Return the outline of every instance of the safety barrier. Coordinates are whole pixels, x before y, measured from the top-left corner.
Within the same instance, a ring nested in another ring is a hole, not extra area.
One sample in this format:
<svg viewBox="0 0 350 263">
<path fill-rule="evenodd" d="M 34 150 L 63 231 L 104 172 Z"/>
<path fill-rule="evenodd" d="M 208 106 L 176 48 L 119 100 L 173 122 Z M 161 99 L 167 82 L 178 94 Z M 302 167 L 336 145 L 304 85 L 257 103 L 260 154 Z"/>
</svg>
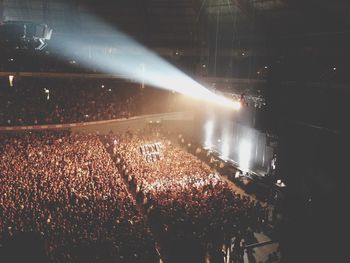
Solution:
<svg viewBox="0 0 350 263">
<path fill-rule="evenodd" d="M 98 121 L 87 122 L 75 123 L 59 124 L 37 125 L 11 126 L 0 126 L 0 132 L 15 132 L 37 130 L 43 130 L 66 129 L 73 129 L 107 125 L 120 124 L 128 123 L 133 122 L 140 122 L 147 123 L 167 121 L 189 121 L 193 120 L 193 114 L 186 112 L 172 112 L 174 113 L 152 114 L 148 115 L 144 115 L 128 118 L 117 119 Z"/>
</svg>

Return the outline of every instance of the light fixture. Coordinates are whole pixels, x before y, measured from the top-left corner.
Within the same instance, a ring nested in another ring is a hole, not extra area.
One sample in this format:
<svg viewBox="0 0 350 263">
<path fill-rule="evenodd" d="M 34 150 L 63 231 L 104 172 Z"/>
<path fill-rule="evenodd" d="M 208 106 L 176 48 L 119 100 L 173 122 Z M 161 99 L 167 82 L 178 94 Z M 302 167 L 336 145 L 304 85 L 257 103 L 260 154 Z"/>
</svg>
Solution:
<svg viewBox="0 0 350 263">
<path fill-rule="evenodd" d="M 47 93 L 46 98 L 48 101 L 50 98 L 50 93 L 49 89 L 44 88 L 44 91 L 46 95 Z"/>
<path fill-rule="evenodd" d="M 10 87 L 14 87 L 13 86 L 14 75 L 9 75 L 9 83 Z"/>
<path fill-rule="evenodd" d="M 242 106 L 242 105 L 240 101 L 234 101 L 232 107 L 233 108 L 236 110 L 240 110 Z"/>
<path fill-rule="evenodd" d="M 238 169 L 235 174 L 235 178 L 239 178 L 240 176 L 240 171 Z"/>
</svg>

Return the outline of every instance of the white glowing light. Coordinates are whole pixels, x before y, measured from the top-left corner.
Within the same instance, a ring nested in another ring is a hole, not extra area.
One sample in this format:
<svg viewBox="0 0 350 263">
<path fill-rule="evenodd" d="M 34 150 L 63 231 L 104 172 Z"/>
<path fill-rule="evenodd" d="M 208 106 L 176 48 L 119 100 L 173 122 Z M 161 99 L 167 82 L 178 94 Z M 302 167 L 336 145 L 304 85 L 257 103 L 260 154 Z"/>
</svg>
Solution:
<svg viewBox="0 0 350 263">
<path fill-rule="evenodd" d="M 280 180 L 277 180 L 277 184 L 276 182 L 277 186 L 282 187 L 286 187 L 286 185 L 283 181 L 282 183 L 282 180 L 278 179 Z M 309 199 L 309 201 L 310 201 L 310 200 Z"/>
<path fill-rule="evenodd" d="M 212 120 L 208 120 L 206 124 L 205 125 L 205 147 L 209 148 L 209 149 L 213 146 L 212 143 L 212 139 L 214 126 L 214 122 Z"/>
<path fill-rule="evenodd" d="M 249 170 L 251 155 L 251 144 L 247 141 L 242 141 L 239 147 L 239 165 L 240 167 L 244 172 Z"/>
<path fill-rule="evenodd" d="M 236 110 L 240 110 L 242 106 L 241 102 L 237 101 L 230 102 L 232 103 L 232 108 Z"/>
<path fill-rule="evenodd" d="M 46 95 L 46 99 L 49 100 L 50 98 L 50 90 L 45 88 L 44 87 L 44 91 Z"/>
<path fill-rule="evenodd" d="M 13 75 L 9 75 L 9 83 L 10 87 L 13 87 L 13 83 L 14 77 Z"/>
<path fill-rule="evenodd" d="M 235 174 L 235 178 L 239 178 L 240 176 L 240 171 L 237 170 Z"/>
<path fill-rule="evenodd" d="M 222 151 L 222 156 L 225 160 L 228 159 L 229 155 L 229 149 L 230 151 L 229 147 L 229 143 L 224 141 L 223 145 L 222 143 L 221 153 Z"/>
<path fill-rule="evenodd" d="M 222 140 L 219 141 L 222 141 L 221 148 L 221 157 L 223 160 L 227 160 L 229 159 L 230 151 L 230 138 L 229 134 L 230 134 L 227 128 L 228 127 L 224 127 L 223 129 L 223 133 Z"/>
</svg>

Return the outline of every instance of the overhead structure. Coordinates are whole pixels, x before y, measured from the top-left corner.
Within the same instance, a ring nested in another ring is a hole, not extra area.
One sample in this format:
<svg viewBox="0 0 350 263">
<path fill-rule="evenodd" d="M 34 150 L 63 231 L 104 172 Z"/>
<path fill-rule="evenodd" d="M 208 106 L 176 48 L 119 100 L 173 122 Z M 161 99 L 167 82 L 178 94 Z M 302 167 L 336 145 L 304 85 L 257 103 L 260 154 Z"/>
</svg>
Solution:
<svg viewBox="0 0 350 263">
<path fill-rule="evenodd" d="M 5 21 L 0 26 L 0 45 L 4 47 L 18 49 L 25 49 L 42 50 L 46 47 L 47 43 L 51 38 L 52 34 L 52 29 L 48 25 L 30 22 L 22 21 Z"/>
</svg>

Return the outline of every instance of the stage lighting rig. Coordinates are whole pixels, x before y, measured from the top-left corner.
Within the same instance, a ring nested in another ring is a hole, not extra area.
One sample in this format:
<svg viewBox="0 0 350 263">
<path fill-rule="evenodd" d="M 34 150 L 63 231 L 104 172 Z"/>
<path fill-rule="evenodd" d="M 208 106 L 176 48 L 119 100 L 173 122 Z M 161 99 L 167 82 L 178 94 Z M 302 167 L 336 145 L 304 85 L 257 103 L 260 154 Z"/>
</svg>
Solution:
<svg viewBox="0 0 350 263">
<path fill-rule="evenodd" d="M 244 105 L 248 106 L 252 106 L 260 109 L 266 106 L 266 99 L 261 95 L 252 95 L 243 93 L 241 94 L 236 93 L 232 92 L 221 92 L 220 94 L 224 95 L 224 96 L 233 100 L 233 101 L 240 102 L 241 106 L 245 106 Z"/>
<path fill-rule="evenodd" d="M 25 21 L 7 21 L 0 24 L 0 45 L 9 48 L 31 50 L 29 49 L 38 50 L 42 50 L 46 47 L 47 43 L 51 38 L 52 30 L 47 24 L 43 24 Z"/>
</svg>

